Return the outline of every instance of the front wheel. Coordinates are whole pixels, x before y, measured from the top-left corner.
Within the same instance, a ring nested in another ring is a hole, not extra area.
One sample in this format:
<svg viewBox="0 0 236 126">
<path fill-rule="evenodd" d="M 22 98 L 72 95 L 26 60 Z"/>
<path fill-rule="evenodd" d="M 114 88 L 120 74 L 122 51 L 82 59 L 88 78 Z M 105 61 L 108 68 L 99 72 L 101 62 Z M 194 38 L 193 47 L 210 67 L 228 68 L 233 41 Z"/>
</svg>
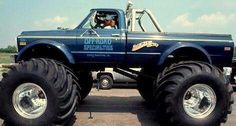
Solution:
<svg viewBox="0 0 236 126">
<path fill-rule="evenodd" d="M 232 112 L 233 96 L 233 91 L 231 85 L 227 81 L 225 77 L 219 69 L 209 64 L 201 62 L 193 61 L 186 61 L 171 66 L 163 72 L 161 78 L 159 78 L 156 84 L 156 88 L 154 93 L 155 97 L 155 101 L 157 108 L 158 117 L 162 123 L 169 123 L 169 125 L 178 126 L 218 126 L 221 122 L 225 122 L 228 114 Z"/>
<path fill-rule="evenodd" d="M 24 62 L 12 67 L 8 73 L 4 74 L 0 87 L 0 101 L 2 101 L 0 104 L 0 113 L 2 113 L 5 125 L 14 126 L 41 126 L 48 125 L 46 126 L 57 125 L 64 125 L 68 124 L 74 115 L 77 107 L 78 101 L 80 99 L 79 92 L 80 89 L 78 84 L 75 80 L 72 75 L 71 70 L 67 69 L 64 65 L 48 59 L 32 59 L 32 60 Z"/>
</svg>

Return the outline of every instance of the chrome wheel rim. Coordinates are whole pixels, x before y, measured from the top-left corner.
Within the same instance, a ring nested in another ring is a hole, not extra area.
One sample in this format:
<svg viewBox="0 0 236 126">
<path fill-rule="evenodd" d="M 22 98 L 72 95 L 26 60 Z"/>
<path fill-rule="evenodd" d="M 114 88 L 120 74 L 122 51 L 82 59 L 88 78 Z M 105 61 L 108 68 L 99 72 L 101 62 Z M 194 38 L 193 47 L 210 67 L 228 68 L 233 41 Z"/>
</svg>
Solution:
<svg viewBox="0 0 236 126">
<path fill-rule="evenodd" d="M 109 85 L 109 80 L 108 79 L 104 79 L 101 81 L 101 85 L 104 87 L 108 87 Z"/>
<path fill-rule="evenodd" d="M 213 111 L 216 105 L 216 99 L 217 101 L 216 95 L 213 89 L 209 86 L 205 84 L 196 84 L 192 86 L 185 92 L 183 99 L 183 106 L 184 110 L 187 114 L 188 115 L 193 118 L 200 119 L 204 118 L 210 115 Z"/>
<path fill-rule="evenodd" d="M 47 97 L 43 89 L 39 86 L 33 83 L 24 83 L 20 85 L 15 89 L 15 90 L 12 97 L 12 100 L 14 108 L 19 115 L 25 118 L 30 119 L 34 119 L 40 117 L 45 111 L 47 107 Z"/>
</svg>

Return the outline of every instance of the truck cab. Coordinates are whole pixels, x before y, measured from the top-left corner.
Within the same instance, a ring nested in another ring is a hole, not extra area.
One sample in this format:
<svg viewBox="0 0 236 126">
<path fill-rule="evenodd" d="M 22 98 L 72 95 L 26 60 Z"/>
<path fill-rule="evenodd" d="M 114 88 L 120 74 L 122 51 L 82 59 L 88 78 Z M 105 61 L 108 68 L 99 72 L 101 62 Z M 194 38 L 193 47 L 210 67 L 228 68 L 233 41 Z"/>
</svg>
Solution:
<svg viewBox="0 0 236 126">
<path fill-rule="evenodd" d="M 125 12 L 119 9 L 92 9 L 89 14 L 80 25 L 76 28 L 78 36 L 77 39 L 78 43 L 77 50 L 72 52 L 75 57 L 80 57 L 78 62 L 93 62 L 109 64 L 117 64 L 121 65 L 124 64 L 135 67 L 139 67 L 141 65 L 150 63 L 149 60 L 156 59 L 156 63 L 160 57 L 161 48 L 157 48 L 159 44 L 151 41 L 155 39 L 153 35 L 157 34 L 161 34 L 162 30 L 152 14 L 149 10 L 133 9 L 130 5 Z M 108 19 L 115 22 L 114 27 L 107 28 L 105 23 Z M 149 27 L 146 27 L 153 30 L 151 31 L 146 29 L 142 22 L 145 18 L 145 24 Z M 143 48 L 148 46 L 148 48 L 141 50 Z"/>
</svg>

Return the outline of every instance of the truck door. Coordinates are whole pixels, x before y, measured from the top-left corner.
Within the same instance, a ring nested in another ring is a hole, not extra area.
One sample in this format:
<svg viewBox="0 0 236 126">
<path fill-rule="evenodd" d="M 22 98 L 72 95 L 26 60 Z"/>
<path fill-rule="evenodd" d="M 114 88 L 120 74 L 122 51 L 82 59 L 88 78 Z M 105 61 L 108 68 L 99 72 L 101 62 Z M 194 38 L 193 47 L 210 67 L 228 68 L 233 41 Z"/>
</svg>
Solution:
<svg viewBox="0 0 236 126">
<path fill-rule="evenodd" d="M 78 30 L 77 42 L 78 50 L 74 52 L 78 58 L 75 58 L 85 62 L 107 63 L 117 63 L 122 62 L 124 61 L 125 51 L 125 37 L 123 37 L 123 33 L 119 26 L 119 14 L 114 11 L 102 10 L 100 11 L 92 11 L 89 18 L 84 23 Z"/>
</svg>

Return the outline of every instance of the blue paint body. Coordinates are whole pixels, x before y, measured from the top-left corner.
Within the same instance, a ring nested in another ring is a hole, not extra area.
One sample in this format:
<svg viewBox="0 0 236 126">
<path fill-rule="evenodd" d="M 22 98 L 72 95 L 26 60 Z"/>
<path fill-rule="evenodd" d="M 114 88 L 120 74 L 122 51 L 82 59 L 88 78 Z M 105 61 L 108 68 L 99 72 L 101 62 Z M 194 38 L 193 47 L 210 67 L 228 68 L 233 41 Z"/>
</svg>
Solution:
<svg viewBox="0 0 236 126">
<path fill-rule="evenodd" d="M 79 26 L 74 29 L 70 30 L 61 30 L 39 31 L 32 31 L 24 32 L 17 38 L 19 51 L 17 61 L 23 60 L 23 57 L 28 49 L 32 49 L 34 46 L 42 44 L 45 45 L 47 44 L 56 48 L 64 54 L 70 64 L 86 64 L 90 65 L 95 64 L 105 64 L 109 66 L 116 65 L 124 65 L 128 67 L 138 66 L 141 67 L 150 63 L 155 64 L 159 66 L 163 64 L 176 50 L 180 50 L 185 48 L 189 48 L 196 50 L 205 55 L 208 62 L 213 64 L 217 66 L 230 66 L 232 61 L 234 45 L 232 39 L 231 35 L 215 34 L 200 34 L 178 33 L 155 33 L 133 32 L 128 32 L 126 26 L 125 15 L 123 11 L 118 9 L 92 9 L 90 14 L 85 18 Z M 110 11 L 118 13 L 120 28 L 118 29 L 92 29 L 99 35 L 93 34 L 93 30 L 84 28 L 83 27 L 93 12 L 98 10 L 101 11 Z M 151 41 L 160 45 L 157 47 L 144 47 L 136 51 L 132 51 L 133 46 L 144 41 Z M 28 45 L 20 45 L 20 42 L 26 42 Z M 225 50 L 225 48 L 229 49 L 231 50 Z"/>
</svg>

